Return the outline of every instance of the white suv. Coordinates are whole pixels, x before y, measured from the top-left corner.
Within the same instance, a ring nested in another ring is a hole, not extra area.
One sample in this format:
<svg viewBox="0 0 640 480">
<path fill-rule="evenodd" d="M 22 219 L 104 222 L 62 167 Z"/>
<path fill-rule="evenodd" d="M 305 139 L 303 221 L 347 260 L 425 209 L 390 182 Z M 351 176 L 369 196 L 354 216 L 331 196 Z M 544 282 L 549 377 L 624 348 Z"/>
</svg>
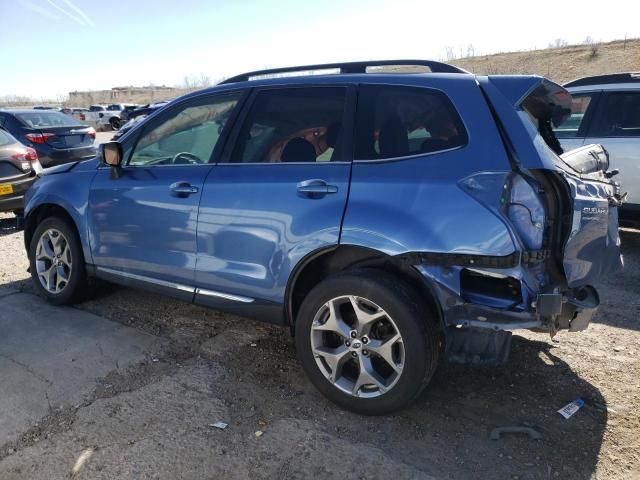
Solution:
<svg viewBox="0 0 640 480">
<path fill-rule="evenodd" d="M 620 223 L 640 225 L 640 73 L 622 73 L 587 77 L 572 81 L 564 85 L 572 95 L 572 115 L 568 121 L 555 130 L 556 135 L 560 140 L 565 151 L 589 144 L 602 144 L 610 154 L 610 170 L 616 169 L 620 172 L 616 179 L 621 185 L 621 191 L 629 193 L 627 199 L 620 210 Z"/>
</svg>

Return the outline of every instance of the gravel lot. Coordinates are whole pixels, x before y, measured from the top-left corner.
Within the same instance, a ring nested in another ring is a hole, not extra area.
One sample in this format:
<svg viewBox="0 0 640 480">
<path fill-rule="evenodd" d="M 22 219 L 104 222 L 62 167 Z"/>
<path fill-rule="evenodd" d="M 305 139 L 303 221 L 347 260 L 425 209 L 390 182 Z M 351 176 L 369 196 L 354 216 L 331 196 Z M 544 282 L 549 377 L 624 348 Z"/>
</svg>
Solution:
<svg viewBox="0 0 640 480">
<path fill-rule="evenodd" d="M 584 333 L 560 333 L 553 341 L 545 334 L 523 332 L 514 337 L 510 365 L 499 368 L 482 368 L 443 364 L 428 389 L 412 408 L 394 416 L 365 418 L 338 409 L 313 389 L 296 361 L 293 343 L 287 330 L 245 320 L 138 291 L 101 284 L 93 299 L 76 307 L 164 338 L 168 344 L 158 359 L 109 373 L 79 407 L 52 405 L 47 416 L 27 430 L 19 441 L 0 446 L 0 479 L 101 478 L 386 478 L 609 479 L 640 478 L 640 361 L 640 231 L 627 230 L 622 233 L 626 270 L 601 287 L 602 305 L 593 325 Z M 0 287 L 31 291 L 21 233 L 11 229 L 11 217 L 0 214 Z M 541 441 L 510 434 L 497 441 L 488 440 L 494 426 L 531 425 L 543 435 Z M 567 421 L 556 410 L 580 396 L 587 404 Z M 208 426 L 219 420 L 230 424 L 222 431 Z M 71 471 L 80 462 L 78 474 Z"/>
</svg>

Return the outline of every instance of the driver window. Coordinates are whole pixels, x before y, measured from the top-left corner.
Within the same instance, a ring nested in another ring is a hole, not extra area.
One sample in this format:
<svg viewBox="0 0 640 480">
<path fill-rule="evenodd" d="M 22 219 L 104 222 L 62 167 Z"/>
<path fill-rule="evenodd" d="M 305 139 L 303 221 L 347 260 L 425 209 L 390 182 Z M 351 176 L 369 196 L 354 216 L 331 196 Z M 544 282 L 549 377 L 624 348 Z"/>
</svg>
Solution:
<svg viewBox="0 0 640 480">
<path fill-rule="evenodd" d="M 128 165 L 133 166 L 180 165 L 193 165 L 204 164 L 209 162 L 216 144 L 234 108 L 237 104 L 241 94 L 237 92 L 201 99 L 187 103 L 178 109 L 171 111 L 169 117 L 165 116 L 158 123 L 150 124 L 140 137 L 129 160 Z"/>
</svg>

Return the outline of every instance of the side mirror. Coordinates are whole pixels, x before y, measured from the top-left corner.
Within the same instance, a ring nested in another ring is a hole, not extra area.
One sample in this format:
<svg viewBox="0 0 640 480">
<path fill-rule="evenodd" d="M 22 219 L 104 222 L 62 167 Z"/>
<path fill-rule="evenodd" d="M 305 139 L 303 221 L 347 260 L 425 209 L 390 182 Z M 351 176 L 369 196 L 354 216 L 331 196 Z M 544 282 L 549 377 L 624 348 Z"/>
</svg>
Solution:
<svg viewBox="0 0 640 480">
<path fill-rule="evenodd" d="M 118 142 L 109 142 L 102 145 L 101 146 L 102 159 L 103 163 L 112 167 L 118 167 L 121 165 L 122 157 L 122 145 Z"/>
</svg>

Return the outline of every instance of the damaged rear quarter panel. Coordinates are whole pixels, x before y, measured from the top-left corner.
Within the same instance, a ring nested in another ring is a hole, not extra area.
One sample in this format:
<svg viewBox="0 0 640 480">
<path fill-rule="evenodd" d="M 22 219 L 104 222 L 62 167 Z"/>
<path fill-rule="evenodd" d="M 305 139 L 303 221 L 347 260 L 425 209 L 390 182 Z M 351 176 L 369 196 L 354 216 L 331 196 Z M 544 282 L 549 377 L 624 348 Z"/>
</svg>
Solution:
<svg viewBox="0 0 640 480">
<path fill-rule="evenodd" d="M 341 236 L 341 244 L 361 246 L 374 249 L 391 256 L 400 256 L 412 252 L 474 255 L 492 257 L 505 257 L 523 250 L 506 217 L 501 214 L 501 197 L 504 184 L 511 171 L 511 164 L 493 117 L 478 85 L 473 81 L 466 80 L 439 82 L 436 77 L 423 81 L 420 86 L 436 88 L 447 94 L 458 111 L 466 127 L 469 140 L 467 145 L 453 150 L 418 156 L 380 161 L 354 161 L 351 188 Z M 463 266 L 424 265 L 414 265 L 434 290 L 443 311 L 445 325 L 460 324 L 464 321 L 483 322 L 489 319 L 523 328 L 530 328 L 540 323 L 530 311 L 498 309 L 487 305 L 475 305 L 462 299 L 460 279 Z M 522 282 L 522 305 L 529 305 L 537 288 L 536 269 L 515 266 L 494 271 Z M 503 316 L 496 318 L 494 314 L 502 312 Z"/>
</svg>

